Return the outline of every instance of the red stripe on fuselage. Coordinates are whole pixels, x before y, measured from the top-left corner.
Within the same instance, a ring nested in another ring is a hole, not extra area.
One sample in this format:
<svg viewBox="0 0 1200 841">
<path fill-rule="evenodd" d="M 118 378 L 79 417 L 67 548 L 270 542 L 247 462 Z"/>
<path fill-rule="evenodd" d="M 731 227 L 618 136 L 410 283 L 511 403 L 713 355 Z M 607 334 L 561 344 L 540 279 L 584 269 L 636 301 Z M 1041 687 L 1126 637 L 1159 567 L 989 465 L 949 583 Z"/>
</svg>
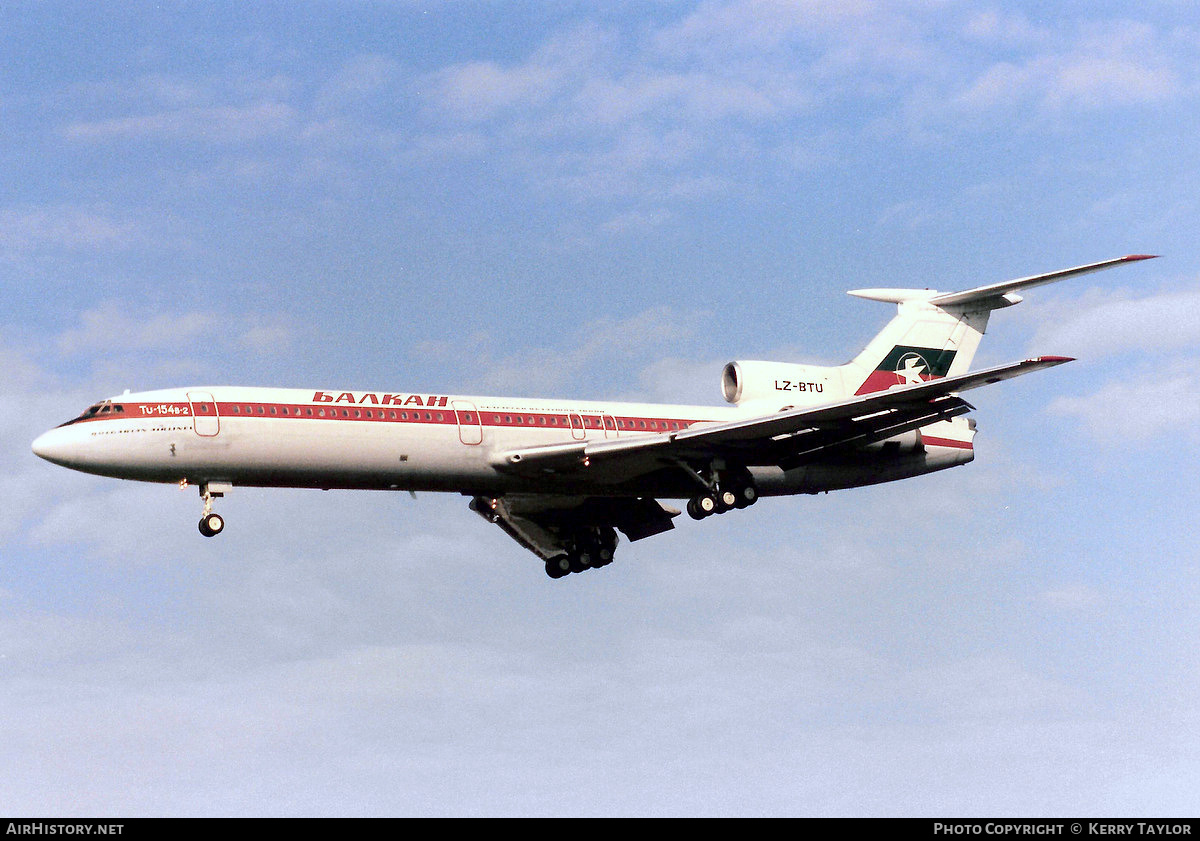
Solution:
<svg viewBox="0 0 1200 841">
<path fill-rule="evenodd" d="M 934 437 L 922 434 L 921 441 L 924 445 L 949 448 L 962 449 L 973 449 L 973 442 L 955 439 Z"/>
<path fill-rule="evenodd" d="M 175 401 L 152 403 L 126 402 L 121 404 L 123 411 L 106 413 L 74 421 L 80 423 L 120 420 L 177 420 L 218 416 L 224 419 L 321 420 L 455 425 L 459 423 L 493 427 L 571 430 L 572 415 L 577 429 L 580 425 L 589 430 L 625 433 L 678 431 L 713 419 L 693 419 L 629 416 L 617 416 L 598 410 L 578 410 L 567 413 L 554 413 L 488 409 L 470 412 L 445 408 L 370 408 L 317 404 L 239 402 L 215 402 L 215 414 L 211 403 L 191 403 Z"/>
</svg>

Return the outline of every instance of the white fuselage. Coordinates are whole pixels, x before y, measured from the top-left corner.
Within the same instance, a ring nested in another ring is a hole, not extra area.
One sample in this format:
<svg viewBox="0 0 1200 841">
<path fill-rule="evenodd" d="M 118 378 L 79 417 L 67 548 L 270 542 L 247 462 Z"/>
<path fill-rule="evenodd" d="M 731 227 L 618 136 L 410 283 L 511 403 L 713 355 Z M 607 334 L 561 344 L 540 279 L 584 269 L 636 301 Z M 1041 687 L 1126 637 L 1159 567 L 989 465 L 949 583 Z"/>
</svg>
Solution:
<svg viewBox="0 0 1200 841">
<path fill-rule="evenodd" d="M 97 405 L 79 418 L 47 432 L 34 442 L 34 452 L 50 461 L 85 472 L 151 482 L 219 483 L 248 486 L 444 491 L 470 494 L 549 493 L 686 498 L 696 490 L 681 471 L 668 469 L 639 479 L 635 488 L 610 482 L 587 471 L 533 478 L 497 470 L 494 454 L 541 445 L 656 435 L 763 414 L 764 406 L 713 407 L 459 396 L 397 392 L 331 391 L 230 387 L 203 387 L 126 394 Z M 883 442 L 787 471 L 774 467 L 750 467 L 762 495 L 815 492 L 898 479 L 966 463 L 973 458 L 971 423 L 958 418 L 929 425 L 894 442 Z"/>
</svg>

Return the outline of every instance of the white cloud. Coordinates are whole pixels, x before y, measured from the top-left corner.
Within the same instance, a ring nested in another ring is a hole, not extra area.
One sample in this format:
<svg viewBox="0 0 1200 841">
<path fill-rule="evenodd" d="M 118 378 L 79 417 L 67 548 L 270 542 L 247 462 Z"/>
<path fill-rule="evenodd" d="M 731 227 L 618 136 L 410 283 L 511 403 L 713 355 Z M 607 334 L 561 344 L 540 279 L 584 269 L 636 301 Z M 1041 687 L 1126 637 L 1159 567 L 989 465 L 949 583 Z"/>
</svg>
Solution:
<svg viewBox="0 0 1200 841">
<path fill-rule="evenodd" d="M 90 141 L 140 138 L 201 139 L 218 144 L 237 143 L 283 133 L 294 127 L 297 114 L 291 106 L 276 101 L 239 106 L 229 105 L 205 107 L 192 107 L 150 114 L 74 123 L 63 131 L 69 139 Z"/>
<path fill-rule="evenodd" d="M 314 107 L 319 111 L 341 111 L 348 105 L 371 100 L 381 95 L 393 94 L 396 85 L 403 79 L 403 70 L 396 61 L 385 55 L 359 55 L 346 61 L 321 88 L 314 98 Z"/>
<path fill-rule="evenodd" d="M 527 109 L 543 104 L 556 90 L 559 82 L 558 73 L 552 68 L 533 66 L 503 68 L 493 62 L 474 62 L 447 68 L 439 73 L 435 85 L 435 92 L 443 105 L 462 119 L 469 121 L 485 120 L 506 109 L 513 108 Z"/>
<path fill-rule="evenodd" d="M 494 61 L 470 61 L 449 66 L 430 75 L 419 83 L 421 89 L 429 88 L 431 95 L 426 98 L 430 107 L 445 110 L 459 119 L 469 122 L 485 121 L 506 111 L 533 112 L 580 86 L 587 77 L 603 70 L 611 37 L 608 32 L 591 26 L 582 26 L 554 34 L 535 50 L 525 62 L 506 66 Z"/>
<path fill-rule="evenodd" d="M 598 79 L 587 82 L 577 93 L 578 117 L 583 120 L 594 120 L 604 125 L 620 125 L 647 118 L 683 123 L 705 123 L 732 119 L 757 121 L 771 119 L 806 106 L 811 99 L 795 78 L 788 75 L 773 75 L 765 79 L 736 78 L 717 72 L 693 72 L 683 73 L 642 68 L 619 78 Z"/>
<path fill-rule="evenodd" d="M 882 7 L 871 0 L 853 0 L 846 2 L 826 0 L 738 0 L 734 2 L 705 2 L 680 21 L 663 27 L 654 37 L 655 45 L 666 53 L 691 52 L 709 56 L 727 51 L 756 52 L 776 50 L 791 40 L 819 37 L 833 31 L 841 38 L 858 22 L 873 17 Z"/>
<path fill-rule="evenodd" d="M 464 343 L 427 342 L 418 346 L 418 352 L 454 360 L 454 367 L 478 372 L 471 387 L 486 393 L 514 394 L 533 397 L 574 396 L 589 398 L 606 397 L 594 386 L 588 387 L 581 382 L 589 373 L 603 369 L 613 382 L 626 384 L 637 379 L 636 370 L 646 359 L 675 349 L 681 344 L 690 344 L 698 334 L 707 314 L 696 311 L 680 311 L 667 307 L 655 307 L 622 319 L 596 317 L 580 322 L 576 333 L 564 335 L 562 343 L 552 346 L 528 346 L 517 355 L 494 352 L 490 336 L 479 334 Z M 713 371 L 714 384 L 719 373 Z"/>
<path fill-rule="evenodd" d="M 285 351 L 292 342 L 293 330 L 285 324 L 213 311 L 149 312 L 121 301 L 109 300 L 79 314 L 80 325 L 62 332 L 54 338 L 53 345 L 58 354 L 65 356 L 87 356 L 97 359 L 146 351 L 168 351 L 167 357 L 204 356 L 203 347 L 210 343 L 245 347 L 259 353 L 277 353 Z"/>
<path fill-rule="evenodd" d="M 1187 359 L 1173 363 L 1165 370 L 1157 371 L 1141 368 L 1141 373 L 1128 373 L 1124 380 L 1110 380 L 1090 395 L 1079 397 L 1060 397 L 1050 405 L 1051 413 L 1076 419 L 1094 439 L 1110 446 L 1136 446 L 1167 437 L 1172 445 L 1193 446 L 1200 438 L 1200 383 L 1194 374 L 1200 359 Z"/>
<path fill-rule="evenodd" d="M 1095 58 L 1076 56 L 1054 68 L 1052 81 L 1045 93 L 1046 105 L 1059 108 L 1066 107 L 1101 108 L 1112 105 L 1119 106 L 1156 103 L 1174 99 L 1181 90 L 1179 80 L 1171 68 L 1150 66 L 1134 57 L 1120 56 Z"/>
<path fill-rule="evenodd" d="M 638 374 L 638 390 L 628 398 L 658 402 L 699 405 L 713 405 L 722 402 L 720 379 L 722 368 L 730 359 L 684 359 L 672 356 L 650 361 Z"/>
<path fill-rule="evenodd" d="M 1016 45 L 1044 42 L 1049 36 L 1049 30 L 1044 26 L 1034 25 L 1023 13 L 986 9 L 971 15 L 964 27 L 964 34 L 973 39 L 989 43 Z"/>
<path fill-rule="evenodd" d="M 1104 593 L 1094 586 L 1086 584 L 1075 584 L 1046 591 L 1040 594 L 1040 600 L 1053 609 L 1072 612 L 1082 612 L 1091 613 L 1109 602 Z"/>
<path fill-rule="evenodd" d="M 159 349 L 185 346 L 206 333 L 211 334 L 217 329 L 218 320 L 214 314 L 198 312 L 141 316 L 134 314 L 127 305 L 114 301 L 108 301 L 93 309 L 82 312 L 80 316 L 81 326 L 64 332 L 57 337 L 56 346 L 61 354 L 72 355 L 84 352 L 108 351 L 116 347 L 123 349 Z"/>
<path fill-rule="evenodd" d="M 1158 104 L 1176 99 L 1185 93 L 1186 86 L 1181 77 L 1186 57 L 1177 55 L 1160 34 L 1146 25 L 1123 21 L 1087 27 L 1064 42 L 1061 38 L 1045 49 L 1021 59 L 996 62 L 975 77 L 974 81 L 956 96 L 956 103 L 968 111 L 991 111 L 1029 105 L 1048 115 L 1071 110 L 1096 110 L 1114 107 Z"/>
<path fill-rule="evenodd" d="M 295 331 L 289 326 L 281 324 L 256 324 L 246 327 L 240 338 L 241 343 L 247 348 L 256 353 L 277 354 L 287 351 L 292 345 L 295 339 Z"/>
<path fill-rule="evenodd" d="M 1039 325 L 1031 344 L 1042 352 L 1062 353 L 1088 359 L 1098 359 L 1124 355 L 1139 360 L 1189 349 L 1200 343 L 1200 289 L 1184 289 L 1164 291 L 1138 298 L 1126 290 L 1108 291 L 1091 290 L 1079 299 L 1039 303 L 1039 311 L 1034 315 Z"/>
<path fill-rule="evenodd" d="M 0 254 L 8 255 L 23 254 L 43 248 L 62 249 L 74 251 L 98 251 L 125 250 L 147 242 L 151 236 L 145 225 L 108 208 L 70 205 L 0 209 L 0 240 L 5 245 Z"/>
</svg>

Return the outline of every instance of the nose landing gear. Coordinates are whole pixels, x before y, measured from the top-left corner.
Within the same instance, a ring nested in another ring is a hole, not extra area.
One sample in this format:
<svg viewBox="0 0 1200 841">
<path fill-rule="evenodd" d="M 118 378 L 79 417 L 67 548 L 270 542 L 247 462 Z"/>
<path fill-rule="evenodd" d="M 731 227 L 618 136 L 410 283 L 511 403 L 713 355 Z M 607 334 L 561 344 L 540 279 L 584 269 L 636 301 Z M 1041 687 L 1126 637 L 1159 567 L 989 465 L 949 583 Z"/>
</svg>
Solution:
<svg viewBox="0 0 1200 841">
<path fill-rule="evenodd" d="M 199 493 L 204 502 L 203 512 L 198 525 L 199 532 L 206 537 L 212 537 L 220 533 L 224 527 L 224 518 L 212 510 L 213 499 L 221 497 L 232 489 L 232 484 L 226 483 L 207 482 L 199 484 Z"/>
<path fill-rule="evenodd" d="M 200 533 L 206 537 L 210 537 L 214 536 L 222 531 L 224 527 L 224 520 L 220 515 L 214 512 L 211 512 L 201 517 L 198 526 Z"/>
</svg>

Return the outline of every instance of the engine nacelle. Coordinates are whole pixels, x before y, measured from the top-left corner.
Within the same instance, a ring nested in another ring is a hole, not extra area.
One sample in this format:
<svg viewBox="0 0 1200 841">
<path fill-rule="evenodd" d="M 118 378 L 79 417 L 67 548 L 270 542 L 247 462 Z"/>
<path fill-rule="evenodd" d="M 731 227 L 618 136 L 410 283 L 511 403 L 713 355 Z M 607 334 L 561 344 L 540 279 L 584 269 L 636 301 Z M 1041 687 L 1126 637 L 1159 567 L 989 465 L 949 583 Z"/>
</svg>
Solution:
<svg viewBox="0 0 1200 841">
<path fill-rule="evenodd" d="M 722 392 L 727 402 L 737 405 L 768 399 L 783 405 L 798 406 L 816 405 L 841 400 L 843 390 L 840 370 L 836 368 L 764 361 L 733 361 L 724 366 L 721 379 Z"/>
</svg>

